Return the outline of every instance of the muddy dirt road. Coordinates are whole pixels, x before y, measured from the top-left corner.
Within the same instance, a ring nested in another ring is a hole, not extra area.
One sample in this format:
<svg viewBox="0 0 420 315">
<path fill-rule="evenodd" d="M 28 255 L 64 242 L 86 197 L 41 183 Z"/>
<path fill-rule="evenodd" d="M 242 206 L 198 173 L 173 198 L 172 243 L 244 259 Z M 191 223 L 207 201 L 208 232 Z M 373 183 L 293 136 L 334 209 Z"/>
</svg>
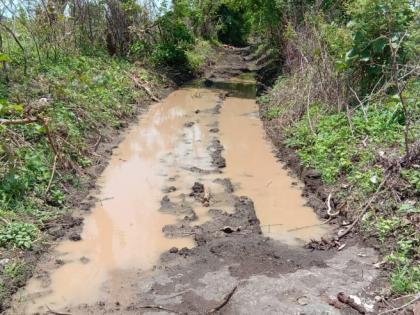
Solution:
<svg viewBox="0 0 420 315">
<path fill-rule="evenodd" d="M 174 92 L 161 102 L 152 106 L 127 133 L 124 139 L 114 151 L 109 165 L 98 182 L 99 190 L 92 193 L 98 200 L 87 216 L 82 210 L 75 213 L 85 219 L 81 236 L 59 243 L 53 253 L 44 257 L 28 286 L 16 295 L 10 314 L 147 314 L 162 313 L 202 314 L 209 313 L 238 314 L 326 314 L 352 313 L 351 309 L 339 309 L 330 304 L 339 292 L 359 296 L 369 309 L 369 286 L 378 274 L 372 265 L 378 261 L 373 250 L 352 245 L 339 252 L 308 251 L 302 247 L 305 242 L 328 233 L 329 228 L 320 221 L 301 195 L 301 184 L 287 172 L 277 160 L 259 119 L 252 76 L 240 75 L 230 79 L 214 74 L 211 82 L 192 84 Z M 238 66 L 233 68 L 237 76 L 241 71 L 241 62 Z"/>
</svg>

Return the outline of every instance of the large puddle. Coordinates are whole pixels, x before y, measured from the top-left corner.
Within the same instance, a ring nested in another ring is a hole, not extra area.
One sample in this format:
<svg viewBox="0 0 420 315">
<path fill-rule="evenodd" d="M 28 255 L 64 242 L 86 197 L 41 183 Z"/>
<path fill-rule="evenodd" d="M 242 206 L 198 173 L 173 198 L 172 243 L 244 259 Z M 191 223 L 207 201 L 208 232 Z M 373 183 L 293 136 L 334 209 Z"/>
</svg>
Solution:
<svg viewBox="0 0 420 315">
<path fill-rule="evenodd" d="M 166 194 L 170 195 L 172 200 L 180 200 L 188 196 L 194 182 L 199 181 L 214 192 L 223 188 L 213 183 L 216 178 L 230 178 L 236 188 L 235 195 L 245 195 L 253 199 L 265 235 L 293 245 L 325 234 L 325 229 L 311 209 L 304 206 L 305 201 L 301 196 L 301 191 L 276 159 L 270 143 L 266 140 L 263 128 L 258 116 L 258 108 L 253 95 L 253 82 L 238 79 L 209 88 L 188 87 L 174 92 L 161 103 L 153 105 L 147 113 L 141 116 L 137 125 L 128 132 L 124 140 L 114 152 L 109 165 L 99 180 L 100 193 L 96 196 L 99 200 L 90 214 L 86 216 L 81 241 L 77 242 L 66 241 L 59 244 L 52 262 L 59 258 L 64 264 L 55 267 L 48 282 L 32 279 L 26 288 L 18 297 L 27 314 L 44 310 L 49 307 L 56 310 L 69 306 L 96 302 L 110 292 L 104 290 L 104 283 L 118 282 L 118 270 L 134 270 L 141 274 L 153 269 L 161 253 L 173 247 L 194 247 L 192 237 L 176 238 L 166 238 L 161 229 L 166 225 L 176 223 L 182 217 L 160 211 L 162 197 Z M 225 149 L 223 153 L 227 165 L 222 174 L 205 174 L 190 171 L 192 167 L 208 170 L 213 169 L 208 148 L 213 137 L 218 137 Z M 207 208 L 197 202 L 189 201 L 198 217 L 194 224 L 198 225 L 210 219 Z M 214 106 L 220 101 L 220 88 L 227 89 L 233 89 L 231 95 L 224 100 L 220 113 L 214 113 Z M 231 206 L 222 202 L 211 207 L 232 212 Z M 217 127 L 221 130 L 217 134 L 208 131 Z M 165 189 L 174 187 L 176 191 L 168 193 Z"/>
</svg>

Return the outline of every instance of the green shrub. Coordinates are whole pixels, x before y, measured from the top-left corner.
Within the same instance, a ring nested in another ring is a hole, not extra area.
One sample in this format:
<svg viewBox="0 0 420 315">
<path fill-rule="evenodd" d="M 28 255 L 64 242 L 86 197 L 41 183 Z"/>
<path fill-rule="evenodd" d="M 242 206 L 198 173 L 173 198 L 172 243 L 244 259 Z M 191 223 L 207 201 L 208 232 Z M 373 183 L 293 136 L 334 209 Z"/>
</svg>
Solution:
<svg viewBox="0 0 420 315">
<path fill-rule="evenodd" d="M 399 294 L 418 293 L 420 290 L 420 266 L 415 266 L 409 267 L 403 266 L 405 267 L 399 267 L 392 271 L 390 280 L 391 282 L 391 288 L 394 293 Z"/>
<path fill-rule="evenodd" d="M 403 0 L 357 0 L 350 3 L 348 9 L 348 13 L 352 20 L 347 25 L 353 35 L 352 48 L 347 52 L 346 59 L 349 66 L 360 78 L 361 94 L 368 94 L 383 75 L 382 84 L 387 75 L 389 79 L 389 71 L 391 63 L 391 45 L 395 48 L 399 47 L 398 51 L 397 62 L 403 64 L 406 62 L 406 50 L 404 46 L 409 37 L 405 33 L 413 31 L 407 28 L 414 16 L 414 12 L 409 1 Z"/>
<path fill-rule="evenodd" d="M 215 54 L 213 50 L 213 44 L 208 41 L 202 40 L 197 40 L 192 50 L 187 50 L 186 54 L 189 66 L 194 72 L 199 72 L 207 62 L 211 61 L 213 55 Z"/>
<path fill-rule="evenodd" d="M 24 262 L 20 260 L 18 260 L 7 263 L 4 268 L 4 274 L 11 280 L 15 283 L 23 282 L 24 280 L 24 275 L 27 270 L 27 266 Z"/>
<path fill-rule="evenodd" d="M 186 52 L 182 47 L 179 47 L 171 43 L 164 43 L 156 45 L 151 56 L 152 62 L 157 66 L 183 67 L 188 66 L 188 60 Z"/>
<path fill-rule="evenodd" d="M 39 232 L 35 225 L 26 223 L 11 223 L 3 227 L 0 231 L 0 246 L 5 246 L 10 245 L 18 247 L 24 249 L 32 249 L 33 242 L 36 238 Z"/>
<path fill-rule="evenodd" d="M 151 61 L 157 66 L 167 66 L 177 68 L 184 70 L 183 68 L 188 67 L 188 61 L 186 51 L 191 48 L 194 42 L 194 38 L 185 23 L 173 12 L 168 12 L 159 19 L 160 31 L 160 35 L 159 42 L 154 46 L 151 57 Z"/>
<path fill-rule="evenodd" d="M 300 157 L 305 165 L 316 169 L 321 172 L 323 179 L 328 183 L 334 183 L 338 177 L 342 175 L 347 176 L 354 183 L 365 191 L 373 191 L 380 182 L 382 173 L 381 169 L 371 167 L 374 157 L 372 148 L 391 146 L 402 147 L 403 139 L 403 126 L 396 116 L 399 111 L 398 103 L 387 102 L 381 105 L 373 104 L 365 112 L 361 109 L 356 110 L 351 116 L 351 127 L 345 113 L 329 114 L 321 109 L 322 105 L 315 104 L 311 107 L 309 115 L 314 126 L 312 131 L 307 115 L 288 130 L 287 144 L 297 149 Z M 367 140 L 366 147 L 362 144 Z"/>
</svg>

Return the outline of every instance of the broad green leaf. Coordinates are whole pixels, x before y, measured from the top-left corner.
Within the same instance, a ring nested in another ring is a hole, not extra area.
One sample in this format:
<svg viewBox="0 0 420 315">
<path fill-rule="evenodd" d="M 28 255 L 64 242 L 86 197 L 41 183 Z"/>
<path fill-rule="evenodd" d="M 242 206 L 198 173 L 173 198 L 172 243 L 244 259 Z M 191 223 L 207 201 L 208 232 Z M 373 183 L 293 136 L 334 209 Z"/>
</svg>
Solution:
<svg viewBox="0 0 420 315">
<path fill-rule="evenodd" d="M 372 47 L 374 52 L 377 53 L 382 53 L 387 44 L 388 41 L 387 40 L 385 37 L 380 37 L 373 42 Z"/>
</svg>

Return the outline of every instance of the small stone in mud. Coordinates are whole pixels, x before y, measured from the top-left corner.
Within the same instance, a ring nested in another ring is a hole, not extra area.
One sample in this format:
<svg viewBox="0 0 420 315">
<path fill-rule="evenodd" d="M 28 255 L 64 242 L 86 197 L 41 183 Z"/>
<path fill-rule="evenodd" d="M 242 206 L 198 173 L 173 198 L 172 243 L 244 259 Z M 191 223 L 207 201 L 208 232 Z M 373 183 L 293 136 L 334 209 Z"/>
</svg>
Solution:
<svg viewBox="0 0 420 315">
<path fill-rule="evenodd" d="M 199 114 L 200 112 L 200 110 L 198 108 L 195 112 L 195 114 Z"/>
<path fill-rule="evenodd" d="M 209 132 L 214 133 L 218 133 L 219 132 L 219 128 L 211 128 L 209 131 Z"/>
<path fill-rule="evenodd" d="M 60 265 L 64 265 L 65 264 L 64 260 L 60 259 L 56 259 L 55 262 L 55 264 Z"/>
<path fill-rule="evenodd" d="M 169 253 L 174 253 L 172 254 L 178 253 L 179 249 L 176 247 L 172 247 L 169 251 Z"/>
<path fill-rule="evenodd" d="M 198 218 L 195 212 L 193 214 L 189 216 L 185 216 L 184 219 L 184 221 L 194 221 L 198 219 Z"/>
<path fill-rule="evenodd" d="M 182 248 L 181 250 L 179 250 L 178 254 L 185 257 L 189 255 L 189 251 L 191 251 L 186 247 Z"/>
<path fill-rule="evenodd" d="M 234 231 L 231 227 L 227 226 L 223 228 L 222 231 L 228 234 L 230 234 L 234 232 Z"/>
<path fill-rule="evenodd" d="M 192 188 L 193 193 L 194 195 L 204 193 L 204 185 L 198 182 L 195 182 Z"/>
<path fill-rule="evenodd" d="M 223 228 L 222 231 L 228 234 L 230 234 L 234 232 L 238 232 L 242 230 L 241 229 L 242 227 L 240 226 L 235 229 L 229 226 L 227 226 Z"/>
<path fill-rule="evenodd" d="M 299 184 L 296 182 L 292 182 L 291 185 L 293 186 L 297 186 Z"/>
<path fill-rule="evenodd" d="M 80 234 L 75 232 L 76 233 L 72 233 L 69 237 L 70 240 L 75 241 L 80 241 L 82 239 Z"/>
<path fill-rule="evenodd" d="M 10 259 L 6 258 L 2 259 L 0 261 L 0 272 L 10 261 Z"/>
<path fill-rule="evenodd" d="M 162 198 L 162 203 L 166 203 L 170 202 L 170 198 L 166 195 Z"/>
<path fill-rule="evenodd" d="M 195 123 L 193 122 L 188 122 L 183 125 L 188 128 L 192 127 Z"/>
<path fill-rule="evenodd" d="M 163 188 L 163 190 L 161 190 L 165 193 L 169 193 L 174 192 L 177 190 L 175 186 L 172 186 L 168 187 Z"/>
<path fill-rule="evenodd" d="M 90 262 L 90 259 L 84 256 L 80 258 L 80 261 L 84 264 L 86 264 Z"/>
<path fill-rule="evenodd" d="M 55 238 L 53 239 L 57 239 L 64 236 L 65 235 L 65 231 L 59 226 L 57 226 L 50 228 L 48 231 L 49 234 Z"/>
<path fill-rule="evenodd" d="M 305 172 L 304 177 L 315 179 L 317 179 L 321 178 L 321 173 L 315 170 L 309 170 Z"/>
</svg>

